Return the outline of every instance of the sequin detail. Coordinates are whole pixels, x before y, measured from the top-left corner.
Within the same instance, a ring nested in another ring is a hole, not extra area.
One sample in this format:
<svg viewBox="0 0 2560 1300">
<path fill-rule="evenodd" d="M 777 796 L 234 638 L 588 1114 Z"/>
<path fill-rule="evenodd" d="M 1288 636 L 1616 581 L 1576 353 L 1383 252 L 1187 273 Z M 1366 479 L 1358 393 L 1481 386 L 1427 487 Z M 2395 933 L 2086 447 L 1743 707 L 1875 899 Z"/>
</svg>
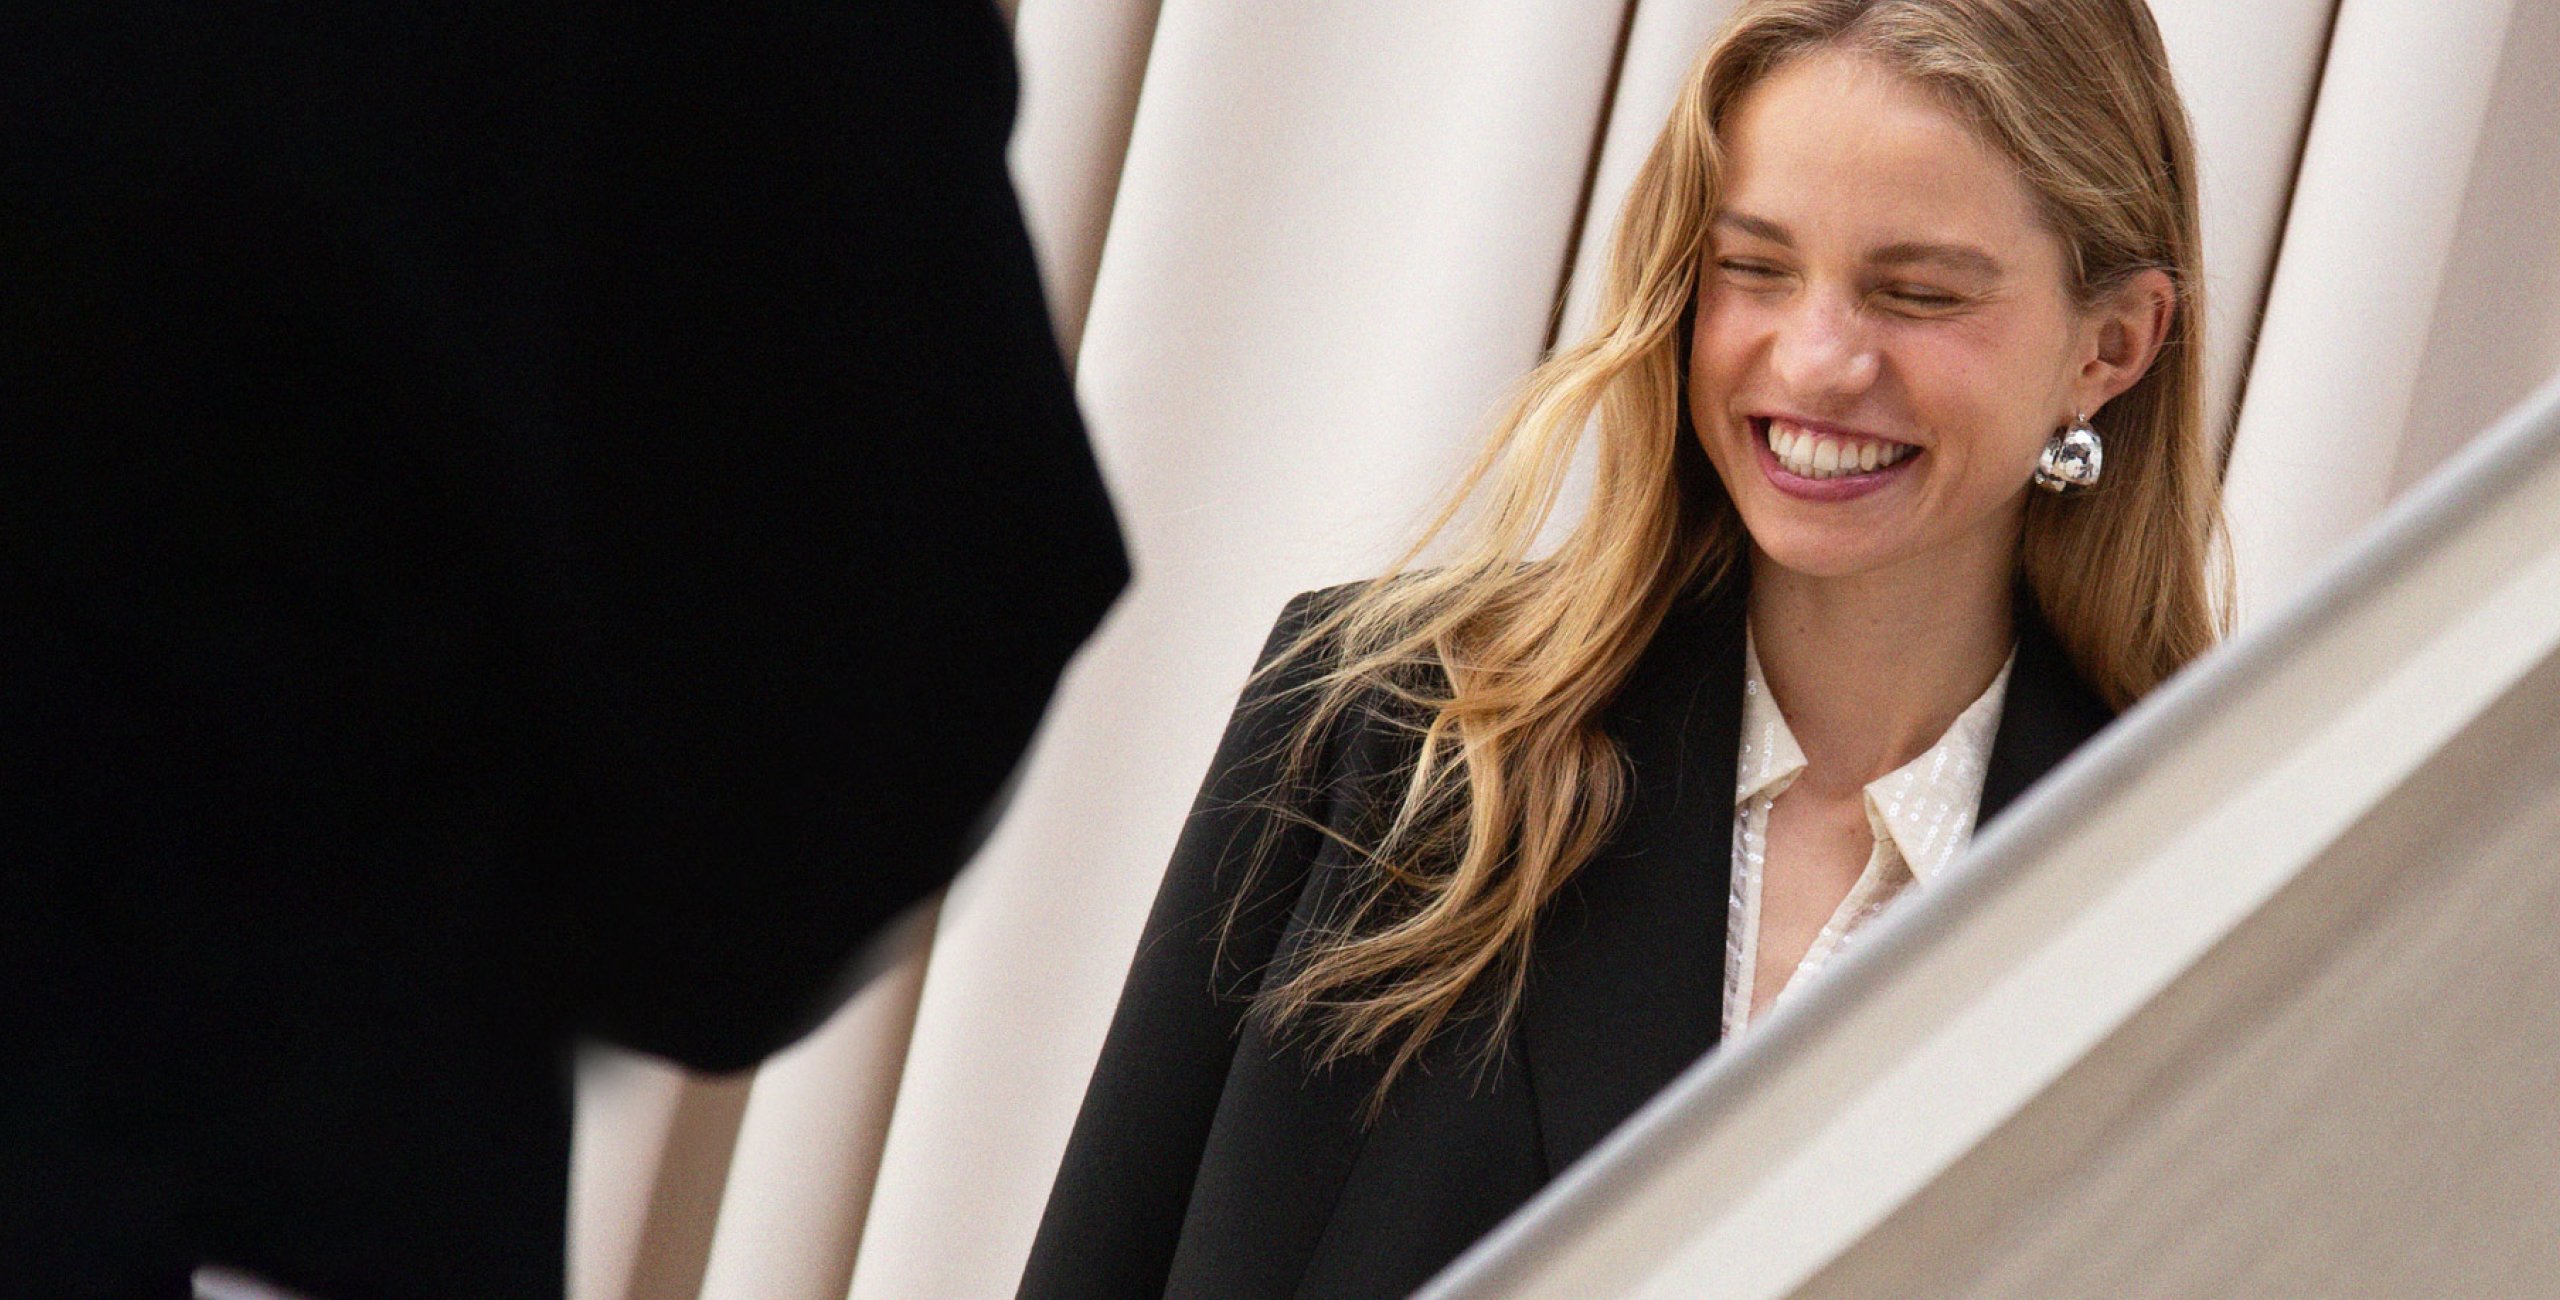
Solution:
<svg viewBox="0 0 2560 1300">
<path fill-rule="evenodd" d="M 1863 787 L 1873 847 L 1867 864 L 1777 996 L 1782 1002 L 1807 985 L 1859 931 L 1915 884 L 1925 885 L 1949 867 L 1970 839 L 2015 654 L 1984 691 L 1920 756 Z M 1727 1040 L 1748 1028 L 1757 966 L 1761 885 L 1767 866 L 1767 826 L 1770 807 L 1806 768 L 1806 759 L 1767 686 L 1752 639 L 1746 634 L 1746 669 L 1737 770 L 1722 1023 Z"/>
</svg>

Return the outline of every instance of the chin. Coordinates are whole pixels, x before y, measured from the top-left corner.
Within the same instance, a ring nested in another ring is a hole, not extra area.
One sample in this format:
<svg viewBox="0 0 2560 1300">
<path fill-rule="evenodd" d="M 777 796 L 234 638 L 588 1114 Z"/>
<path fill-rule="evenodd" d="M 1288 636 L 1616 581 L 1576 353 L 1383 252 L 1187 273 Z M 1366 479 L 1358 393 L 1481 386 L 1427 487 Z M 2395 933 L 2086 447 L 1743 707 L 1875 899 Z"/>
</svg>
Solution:
<svg viewBox="0 0 2560 1300">
<path fill-rule="evenodd" d="M 1792 573 L 1811 578 L 1849 578 L 1893 569 L 1902 557 L 1879 550 L 1871 533 L 1852 536 L 1825 535 L 1832 530 L 1769 529 L 1749 529 L 1757 563 L 1771 564 Z"/>
<path fill-rule="evenodd" d="M 1762 563 L 1773 565 L 1789 573 L 1806 578 L 1828 580 L 1852 579 L 1890 569 L 1892 565 L 1864 557 L 1843 557 L 1825 554 L 1807 558 L 1793 558 L 1770 553 L 1763 549 L 1759 557 Z"/>
</svg>

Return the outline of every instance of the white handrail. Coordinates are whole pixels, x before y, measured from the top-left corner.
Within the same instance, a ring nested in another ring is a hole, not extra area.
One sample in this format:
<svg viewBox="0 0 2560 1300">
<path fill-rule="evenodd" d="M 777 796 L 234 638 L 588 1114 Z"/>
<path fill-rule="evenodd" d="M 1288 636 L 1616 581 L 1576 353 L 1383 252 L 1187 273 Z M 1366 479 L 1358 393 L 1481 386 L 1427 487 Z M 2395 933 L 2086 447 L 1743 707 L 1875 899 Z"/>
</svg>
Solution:
<svg viewBox="0 0 2560 1300">
<path fill-rule="evenodd" d="M 2285 986 L 2193 972 L 2210 952 L 2249 950 L 2276 897 L 2335 867 L 2379 808 L 2417 817 L 2428 770 L 2492 723 L 2512 728 L 2520 686 L 2560 680 L 2560 382 L 2552 383 L 2404 500 L 2290 606 L 2156 692 L 2029 794 L 1973 847 L 1965 870 L 1882 919 L 1863 945 L 1731 1050 L 1712 1053 L 1420 1293 L 1431 1300 L 1500 1296 L 1780 1296 L 1908 1239 L 1879 1229 L 1955 1197 L 1932 1184 L 2017 1124 L 2066 1074 L 2181 1045 L 2158 1031 L 2168 989 L 2209 1021 L 2217 998 L 2284 997 Z M 2350 937 L 2342 924 L 2309 942 L 2305 971 Z M 2092 1126 L 2046 1104 L 2041 1120 L 2085 1137 Z M 2560 748 L 2556 726 L 2517 760 L 2541 761 Z M 2530 764 L 2482 776 L 2560 784 Z M 2211 1055 L 2188 1071 L 2199 1078 L 2236 1066 Z M 2001 1260 L 1963 1260 L 1978 1287 Z M 2353 869 L 2378 880 L 2395 864 L 2365 860 Z M 2480 850 L 2478 870 L 2514 867 Z"/>
</svg>

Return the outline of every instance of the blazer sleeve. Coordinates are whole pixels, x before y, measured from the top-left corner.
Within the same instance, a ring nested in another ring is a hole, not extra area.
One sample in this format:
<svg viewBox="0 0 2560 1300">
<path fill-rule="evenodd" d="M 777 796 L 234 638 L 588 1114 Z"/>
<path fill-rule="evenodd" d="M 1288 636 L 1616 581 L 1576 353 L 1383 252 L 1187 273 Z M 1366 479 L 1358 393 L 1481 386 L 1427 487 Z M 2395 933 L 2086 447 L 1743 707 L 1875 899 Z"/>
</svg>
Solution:
<svg viewBox="0 0 2560 1300">
<path fill-rule="evenodd" d="M 1305 693 L 1292 693 L 1317 667 L 1304 659 L 1250 686 L 1235 711 L 1177 845 L 1148 921 L 1045 1211 L 1019 1292 L 1022 1297 L 1129 1297 L 1162 1293 L 1245 1012 L 1322 846 L 1321 833 L 1294 823 L 1280 830 L 1232 934 L 1221 933 L 1265 823 L 1254 808 L 1280 777 L 1281 748 L 1305 715 Z M 1259 659 L 1266 664 L 1350 590 L 1337 588 L 1293 597 L 1280 616 Z"/>
</svg>

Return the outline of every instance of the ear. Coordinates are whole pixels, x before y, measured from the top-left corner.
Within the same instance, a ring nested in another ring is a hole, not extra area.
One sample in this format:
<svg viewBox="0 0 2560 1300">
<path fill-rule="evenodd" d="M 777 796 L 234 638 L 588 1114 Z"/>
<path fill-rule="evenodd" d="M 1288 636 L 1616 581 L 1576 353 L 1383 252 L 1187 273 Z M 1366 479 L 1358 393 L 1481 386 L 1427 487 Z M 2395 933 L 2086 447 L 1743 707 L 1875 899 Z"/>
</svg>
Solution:
<svg viewBox="0 0 2560 1300">
<path fill-rule="evenodd" d="M 2177 306 L 2174 283 L 2166 273 L 2155 268 L 2141 271 L 2089 311 L 2090 341 L 2072 388 L 2080 411 L 2094 414 L 2101 406 L 2138 382 L 2153 364 L 2172 324 Z"/>
</svg>

